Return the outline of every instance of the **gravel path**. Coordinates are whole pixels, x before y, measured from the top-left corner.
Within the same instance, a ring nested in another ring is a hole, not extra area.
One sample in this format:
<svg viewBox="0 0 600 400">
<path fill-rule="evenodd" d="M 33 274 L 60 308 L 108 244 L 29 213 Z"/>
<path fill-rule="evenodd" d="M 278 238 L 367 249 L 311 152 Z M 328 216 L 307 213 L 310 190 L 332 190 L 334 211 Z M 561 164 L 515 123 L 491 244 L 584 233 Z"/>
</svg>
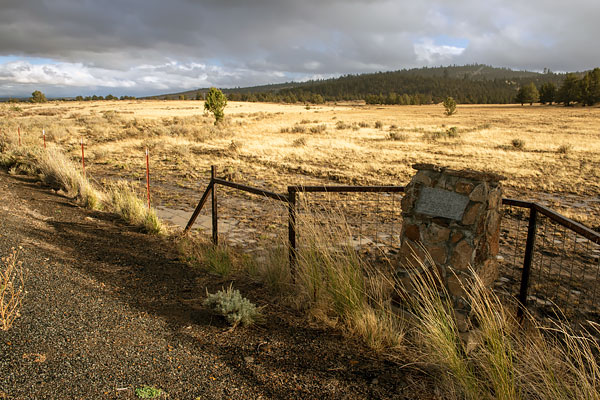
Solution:
<svg viewBox="0 0 600 400">
<path fill-rule="evenodd" d="M 26 295 L 21 314 L 10 331 L 0 331 L 0 399 L 136 399 L 135 389 L 147 385 L 162 389 L 170 399 L 328 399 L 436 397 L 423 395 L 425 377 L 398 364 L 372 354 L 359 343 L 345 338 L 335 331 L 309 325 L 304 317 L 271 303 L 258 285 L 246 282 L 233 282 L 251 300 L 265 306 L 266 322 L 254 327 L 230 331 L 225 323 L 201 305 L 206 292 L 228 285 L 229 281 L 190 268 L 180 261 L 172 243 L 167 239 L 143 234 L 121 223 L 112 215 L 83 209 L 28 178 L 15 177 L 0 171 L 0 255 L 7 255 L 11 247 L 23 246 L 18 255 L 27 269 Z"/>
</svg>

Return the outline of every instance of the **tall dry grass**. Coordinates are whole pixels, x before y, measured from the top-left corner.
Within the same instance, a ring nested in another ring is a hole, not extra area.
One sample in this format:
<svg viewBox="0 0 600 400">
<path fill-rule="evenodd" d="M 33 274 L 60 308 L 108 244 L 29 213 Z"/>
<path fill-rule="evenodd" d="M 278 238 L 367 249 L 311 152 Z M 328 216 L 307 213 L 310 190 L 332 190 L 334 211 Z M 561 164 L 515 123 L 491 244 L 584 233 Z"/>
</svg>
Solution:
<svg viewBox="0 0 600 400">
<path fill-rule="evenodd" d="M 137 194 L 131 184 L 124 181 L 119 181 L 110 185 L 107 189 L 107 197 L 108 209 L 119 215 L 127 222 L 133 225 L 143 227 L 149 233 L 158 234 L 164 231 L 165 228 L 158 218 L 153 208 L 147 208 L 145 201 Z"/>
<path fill-rule="evenodd" d="M 17 251 L 14 247 L 9 255 L 0 259 L 0 329 L 5 331 L 11 328 L 15 320 L 20 314 L 23 298 L 25 294 L 24 285 L 24 271 L 22 262 L 17 259 Z"/>
<path fill-rule="evenodd" d="M 26 173 L 37 177 L 48 185 L 58 190 L 62 190 L 67 196 L 74 198 L 83 206 L 90 209 L 101 209 L 116 213 L 129 223 L 141 227 L 149 233 L 158 234 L 164 232 L 165 228 L 158 218 L 153 208 L 148 209 L 145 202 L 136 192 L 132 186 L 124 181 L 118 181 L 109 185 L 105 191 L 93 184 L 82 172 L 78 165 L 67 156 L 62 149 L 55 145 L 51 144 L 45 149 L 28 146 L 18 146 L 13 142 L 4 140 L 2 143 L 0 155 L 0 165 L 12 171 Z"/>
<path fill-rule="evenodd" d="M 297 250 L 296 266 L 292 274 L 290 270 L 287 248 L 283 240 L 268 247 L 269 251 L 254 263 L 257 273 L 272 291 L 293 299 L 293 305 L 306 311 L 310 316 L 326 324 L 340 328 L 352 335 L 362 338 L 369 347 L 377 351 L 388 351 L 401 347 L 405 332 L 405 328 L 399 316 L 393 313 L 389 299 L 391 278 L 382 270 L 374 268 L 364 261 L 348 241 L 349 235 L 349 227 L 341 213 L 333 211 L 318 211 L 305 203 L 301 207 L 304 211 L 301 217 L 302 224 L 296 228 L 301 238 L 301 245 Z"/>
<path fill-rule="evenodd" d="M 77 197 L 83 206 L 92 209 L 100 209 L 105 202 L 104 194 L 91 183 L 83 174 L 80 168 L 60 150 L 57 146 L 51 145 L 44 151 L 40 151 L 36 163 L 41 179 L 47 184 L 58 189 L 64 190 L 68 196 Z"/>
<path fill-rule="evenodd" d="M 598 364 L 600 349 L 597 336 L 586 333 L 576 334 L 568 323 L 560 323 L 550 330 L 539 325 L 531 316 L 526 317 L 528 329 L 524 329 L 490 288 L 486 287 L 472 270 L 473 278 L 463 286 L 471 308 L 472 330 L 467 334 L 459 334 L 450 298 L 439 281 L 436 270 L 423 267 L 423 273 L 413 275 L 411 283 L 416 293 L 408 299 L 412 315 L 410 341 L 416 352 L 421 354 L 424 360 L 437 366 L 440 370 L 438 382 L 442 390 L 449 398 L 488 399 L 600 399 L 600 380 Z"/>
</svg>

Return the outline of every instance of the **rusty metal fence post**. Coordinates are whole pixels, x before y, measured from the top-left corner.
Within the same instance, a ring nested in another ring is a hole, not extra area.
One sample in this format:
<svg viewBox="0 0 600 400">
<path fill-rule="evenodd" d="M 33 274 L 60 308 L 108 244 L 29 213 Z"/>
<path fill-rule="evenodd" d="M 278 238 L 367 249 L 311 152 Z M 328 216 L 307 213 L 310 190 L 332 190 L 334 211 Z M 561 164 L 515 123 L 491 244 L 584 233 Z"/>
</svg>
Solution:
<svg viewBox="0 0 600 400">
<path fill-rule="evenodd" d="M 288 234 L 289 246 L 288 250 L 289 254 L 289 258 L 290 272 L 292 277 L 294 276 L 296 267 L 297 259 L 296 232 L 296 202 L 297 192 L 295 188 L 291 186 L 288 186 Z"/>
<path fill-rule="evenodd" d="M 537 210 L 534 204 L 531 204 L 530 211 L 528 229 L 522 274 L 519 294 L 518 299 L 519 302 L 517 314 L 518 319 L 522 320 L 525 311 L 527 307 L 527 301 L 532 262 L 535 244 L 537 225 Z"/>
<path fill-rule="evenodd" d="M 212 165 L 211 168 L 211 181 L 213 184 L 211 193 L 212 207 L 212 237 L 213 243 L 216 247 L 218 244 L 218 224 L 217 203 L 217 198 L 216 194 L 217 190 L 217 186 L 214 182 L 216 175 L 217 171 L 216 170 L 216 166 Z"/>
</svg>

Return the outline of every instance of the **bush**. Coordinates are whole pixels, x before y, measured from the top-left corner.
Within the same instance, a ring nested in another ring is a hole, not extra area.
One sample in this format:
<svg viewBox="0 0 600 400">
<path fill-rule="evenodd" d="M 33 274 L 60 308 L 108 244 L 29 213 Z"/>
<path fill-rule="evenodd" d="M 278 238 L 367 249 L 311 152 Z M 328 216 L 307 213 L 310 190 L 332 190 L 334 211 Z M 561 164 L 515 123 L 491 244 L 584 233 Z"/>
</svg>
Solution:
<svg viewBox="0 0 600 400">
<path fill-rule="evenodd" d="M 383 123 L 380 121 L 376 121 L 374 126 L 375 126 L 376 129 L 382 129 L 383 127 Z"/>
<path fill-rule="evenodd" d="M 454 138 L 459 136 L 458 130 L 457 127 L 451 127 L 446 130 L 446 136 L 450 138 Z"/>
<path fill-rule="evenodd" d="M 309 128 L 310 133 L 319 134 L 317 133 L 322 133 L 326 131 L 327 127 L 325 124 L 319 124 L 321 125 L 316 125 Z"/>
<path fill-rule="evenodd" d="M 511 144 L 512 145 L 514 149 L 523 150 L 525 146 L 525 142 L 521 139 L 520 139 L 514 138 L 516 139 L 512 139 Z"/>
<path fill-rule="evenodd" d="M 289 130 L 293 133 L 305 133 L 306 129 L 304 126 L 299 125 L 295 125 Z"/>
<path fill-rule="evenodd" d="M 302 137 L 295 139 L 292 144 L 295 147 L 302 147 L 306 145 L 307 143 L 307 142 L 306 138 Z"/>
<path fill-rule="evenodd" d="M 230 324 L 235 328 L 240 323 L 245 326 L 251 325 L 259 319 L 261 314 L 258 308 L 247 299 L 243 297 L 237 289 L 234 290 L 231 284 L 228 289 L 223 289 L 213 294 L 207 293 L 207 297 L 203 304 L 209 307 L 219 314 L 225 317 Z"/>
<path fill-rule="evenodd" d="M 563 144 L 557 148 L 557 153 L 562 154 L 566 154 L 571 150 L 572 146 L 569 144 Z"/>
<path fill-rule="evenodd" d="M 397 131 L 390 131 L 388 135 L 388 137 L 390 140 L 399 141 L 405 141 L 409 138 L 408 137 L 407 135 Z"/>
<path fill-rule="evenodd" d="M 348 123 L 347 125 L 344 121 L 338 121 L 336 124 L 336 129 L 340 130 L 347 129 L 351 127 Z"/>
</svg>

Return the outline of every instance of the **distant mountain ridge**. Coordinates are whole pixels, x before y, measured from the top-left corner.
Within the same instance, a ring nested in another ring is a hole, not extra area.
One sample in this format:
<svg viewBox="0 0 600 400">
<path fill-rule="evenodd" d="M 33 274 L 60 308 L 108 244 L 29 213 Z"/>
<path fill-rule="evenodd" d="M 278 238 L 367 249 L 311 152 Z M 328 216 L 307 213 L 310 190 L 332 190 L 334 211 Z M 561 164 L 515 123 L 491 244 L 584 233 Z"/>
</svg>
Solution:
<svg viewBox="0 0 600 400">
<path fill-rule="evenodd" d="M 542 72 L 522 71 L 495 67 L 482 64 L 460 65 L 404 69 L 395 71 L 347 75 L 335 78 L 302 82 L 292 82 L 241 88 L 227 88 L 221 90 L 232 100 L 285 102 L 289 103 L 300 102 L 318 103 L 325 101 L 363 100 L 368 103 L 395 104 L 419 104 L 438 103 L 448 96 L 452 96 L 460 103 L 513 103 L 519 87 L 527 83 L 534 82 L 538 87 L 547 82 L 552 82 L 559 87 L 566 74 L 553 72 L 547 69 Z M 182 97 L 193 99 L 207 92 L 208 87 L 195 90 L 147 97 L 157 99 L 176 99 Z M 576 74 L 583 75 L 585 71 Z"/>
</svg>

